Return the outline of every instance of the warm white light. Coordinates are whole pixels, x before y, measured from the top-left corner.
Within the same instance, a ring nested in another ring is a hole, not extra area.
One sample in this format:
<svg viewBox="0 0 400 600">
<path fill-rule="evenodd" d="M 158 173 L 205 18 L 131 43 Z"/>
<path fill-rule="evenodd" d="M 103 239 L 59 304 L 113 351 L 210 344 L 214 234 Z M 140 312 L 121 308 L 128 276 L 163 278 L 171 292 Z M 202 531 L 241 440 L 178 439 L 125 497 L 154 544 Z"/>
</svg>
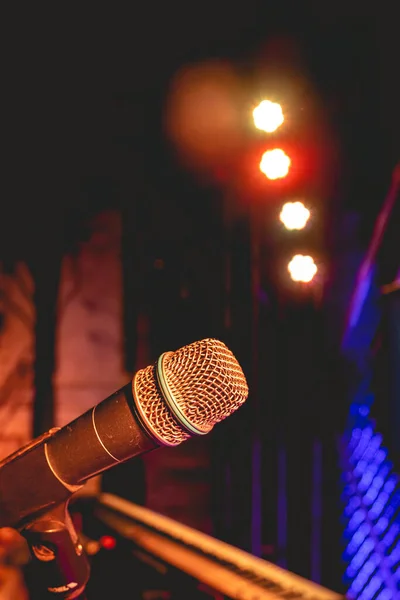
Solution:
<svg viewBox="0 0 400 600">
<path fill-rule="evenodd" d="M 261 172 L 263 172 L 267 178 L 274 180 L 279 178 L 283 178 L 288 174 L 291 162 L 290 158 L 286 154 L 282 149 L 273 149 L 265 152 L 262 157 L 259 165 Z"/>
<path fill-rule="evenodd" d="M 281 105 L 277 103 L 267 100 L 263 100 L 253 111 L 253 118 L 256 128 L 269 133 L 273 132 L 284 122 L 284 118 Z"/>
<path fill-rule="evenodd" d="M 281 221 L 287 229 L 292 230 L 299 230 L 304 228 L 309 219 L 310 215 L 310 211 L 306 208 L 302 202 L 297 201 L 295 202 L 291 202 L 285 203 L 281 210 L 280 217 Z"/>
<path fill-rule="evenodd" d="M 316 264 L 311 256 L 305 256 L 300 254 L 294 256 L 291 260 L 288 265 L 288 270 L 290 274 L 293 281 L 307 283 L 311 281 L 314 277 L 318 270 Z"/>
</svg>

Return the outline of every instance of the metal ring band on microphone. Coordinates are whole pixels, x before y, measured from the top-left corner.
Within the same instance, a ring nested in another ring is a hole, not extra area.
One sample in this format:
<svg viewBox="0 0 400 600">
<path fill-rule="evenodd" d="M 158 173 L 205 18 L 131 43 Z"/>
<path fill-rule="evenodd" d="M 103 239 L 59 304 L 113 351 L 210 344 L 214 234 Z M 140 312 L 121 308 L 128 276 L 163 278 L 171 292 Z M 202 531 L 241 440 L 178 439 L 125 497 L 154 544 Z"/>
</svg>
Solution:
<svg viewBox="0 0 400 600">
<path fill-rule="evenodd" d="M 158 358 L 156 372 L 158 382 L 165 400 L 169 408 L 175 417 L 189 433 L 196 435 L 204 435 L 210 432 L 199 429 L 189 421 L 181 410 L 172 393 L 165 378 L 163 366 L 164 357 L 170 353 L 164 353 Z"/>
</svg>

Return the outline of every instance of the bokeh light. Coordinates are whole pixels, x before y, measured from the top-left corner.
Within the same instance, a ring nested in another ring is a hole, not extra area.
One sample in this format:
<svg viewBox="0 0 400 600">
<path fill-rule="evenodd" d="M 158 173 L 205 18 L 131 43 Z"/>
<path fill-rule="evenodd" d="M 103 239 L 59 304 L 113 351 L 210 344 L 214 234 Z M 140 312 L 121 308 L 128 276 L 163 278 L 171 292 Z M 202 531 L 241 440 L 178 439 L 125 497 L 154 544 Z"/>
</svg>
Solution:
<svg viewBox="0 0 400 600">
<path fill-rule="evenodd" d="M 243 146 L 243 132 L 241 106 L 241 94 L 240 79 L 231 63 L 220 60 L 213 60 L 182 67 L 171 80 L 164 107 L 164 124 L 166 133 L 178 152 L 179 157 L 185 165 L 198 172 L 213 171 L 234 158 Z"/>
<path fill-rule="evenodd" d="M 255 126 L 258 129 L 270 133 L 276 131 L 284 121 L 284 118 L 281 105 L 278 103 L 272 102 L 268 100 L 263 100 L 253 111 L 253 118 Z"/>
<path fill-rule="evenodd" d="M 318 270 L 313 258 L 311 256 L 298 254 L 294 256 L 291 260 L 288 265 L 288 270 L 290 274 L 293 281 L 307 283 L 311 282 Z"/>
<path fill-rule="evenodd" d="M 259 166 L 261 171 L 268 179 L 273 180 L 286 177 L 290 169 L 291 161 L 289 157 L 282 149 L 276 148 L 265 152 L 262 157 Z"/>
<path fill-rule="evenodd" d="M 295 202 L 288 202 L 284 204 L 280 213 L 280 219 L 286 228 L 290 230 L 300 230 L 304 228 L 308 221 L 310 217 L 310 210 L 306 208 L 304 204 L 300 200 Z"/>
</svg>

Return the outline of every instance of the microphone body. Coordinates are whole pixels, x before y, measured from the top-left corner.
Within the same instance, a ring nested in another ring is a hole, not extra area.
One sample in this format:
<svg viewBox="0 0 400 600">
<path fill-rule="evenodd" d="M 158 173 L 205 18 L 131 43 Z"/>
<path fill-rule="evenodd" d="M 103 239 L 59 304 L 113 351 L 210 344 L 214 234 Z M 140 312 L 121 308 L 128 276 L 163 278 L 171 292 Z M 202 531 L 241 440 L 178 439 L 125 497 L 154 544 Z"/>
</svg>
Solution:
<svg viewBox="0 0 400 600">
<path fill-rule="evenodd" d="M 21 529 L 33 517 L 69 499 L 71 495 L 80 489 L 86 480 L 104 471 L 118 463 L 152 450 L 161 445 L 154 440 L 141 423 L 132 398 L 131 384 L 130 383 L 61 429 L 53 429 L 33 441 L 0 463 L 0 527 L 8 526 Z"/>
<path fill-rule="evenodd" d="M 239 363 L 222 341 L 206 339 L 188 345 L 176 351 L 163 353 L 156 363 L 137 372 L 132 381 L 64 427 L 52 429 L 0 462 L 0 527 L 8 526 L 21 530 L 39 516 L 65 502 L 90 478 L 119 463 L 162 446 L 176 446 L 194 435 L 206 435 L 215 424 L 229 416 L 243 404 L 248 394 L 247 382 Z"/>
</svg>

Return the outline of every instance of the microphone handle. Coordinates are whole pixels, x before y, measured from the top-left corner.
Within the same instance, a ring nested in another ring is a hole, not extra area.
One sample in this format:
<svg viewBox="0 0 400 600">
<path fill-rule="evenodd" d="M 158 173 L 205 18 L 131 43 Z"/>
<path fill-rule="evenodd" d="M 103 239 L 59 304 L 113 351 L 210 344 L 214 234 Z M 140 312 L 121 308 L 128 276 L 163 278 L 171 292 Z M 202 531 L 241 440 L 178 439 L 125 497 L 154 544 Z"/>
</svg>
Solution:
<svg viewBox="0 0 400 600">
<path fill-rule="evenodd" d="M 54 429 L 34 440 L 0 463 L 0 527 L 8 526 L 20 529 L 39 515 L 69 499 L 71 495 L 80 489 L 86 480 L 120 462 L 157 448 L 158 445 L 143 426 L 136 409 L 132 394 L 132 383 L 125 386 L 73 421 L 60 429 Z"/>
<path fill-rule="evenodd" d="M 50 466 L 59 478 L 69 485 L 80 485 L 88 479 L 120 462 L 154 449 L 159 446 L 144 427 L 136 408 L 132 393 L 132 383 L 125 386 L 55 433 L 47 444 L 47 454 Z"/>
</svg>

